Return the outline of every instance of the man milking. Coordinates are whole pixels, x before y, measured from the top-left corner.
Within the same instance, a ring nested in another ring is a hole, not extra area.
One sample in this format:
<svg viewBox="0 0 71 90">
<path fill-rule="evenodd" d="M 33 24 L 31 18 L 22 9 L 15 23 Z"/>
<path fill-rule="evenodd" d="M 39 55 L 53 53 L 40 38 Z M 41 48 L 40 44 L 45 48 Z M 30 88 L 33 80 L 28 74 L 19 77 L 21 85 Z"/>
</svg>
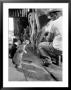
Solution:
<svg viewBox="0 0 71 90">
<path fill-rule="evenodd" d="M 53 18 L 51 19 L 49 26 L 47 27 L 47 29 L 51 29 L 49 31 L 51 31 L 49 33 L 48 36 L 46 36 L 46 40 L 44 42 L 39 43 L 39 45 L 38 45 L 38 50 L 39 50 L 41 56 L 43 56 L 45 59 L 44 60 L 45 63 L 47 63 L 47 64 L 51 64 L 52 61 L 51 61 L 51 58 L 49 56 L 53 57 L 52 56 L 55 56 L 56 55 L 57 56 L 57 55 L 62 53 L 62 16 L 61 13 L 59 15 L 60 15 L 56 20 L 53 20 Z M 45 60 L 47 60 L 45 61 Z M 51 18 L 51 17 L 50 17 Z M 46 62 L 47 61 L 47 62 Z"/>
</svg>

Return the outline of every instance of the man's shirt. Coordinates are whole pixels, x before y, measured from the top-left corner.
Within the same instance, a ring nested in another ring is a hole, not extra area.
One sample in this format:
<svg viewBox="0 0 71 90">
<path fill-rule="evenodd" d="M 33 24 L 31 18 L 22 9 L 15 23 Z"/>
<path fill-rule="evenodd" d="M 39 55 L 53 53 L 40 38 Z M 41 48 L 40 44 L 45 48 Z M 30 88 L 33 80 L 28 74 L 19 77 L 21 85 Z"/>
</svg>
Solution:
<svg viewBox="0 0 71 90">
<path fill-rule="evenodd" d="M 50 29 L 50 34 L 53 33 L 54 35 L 53 43 L 53 47 L 57 49 L 58 50 L 62 50 L 62 16 L 60 17 L 56 20 L 51 22 L 49 26 L 48 25 L 48 29 Z M 49 36 L 50 38 L 50 35 Z"/>
</svg>

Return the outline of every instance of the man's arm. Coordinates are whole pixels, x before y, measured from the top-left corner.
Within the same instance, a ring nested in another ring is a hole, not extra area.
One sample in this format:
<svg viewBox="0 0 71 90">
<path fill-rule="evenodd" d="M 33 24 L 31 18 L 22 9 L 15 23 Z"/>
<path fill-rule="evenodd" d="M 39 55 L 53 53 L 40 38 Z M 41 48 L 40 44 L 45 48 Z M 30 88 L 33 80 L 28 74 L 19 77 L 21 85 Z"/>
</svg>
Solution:
<svg viewBox="0 0 71 90">
<path fill-rule="evenodd" d="M 49 32 L 48 37 L 47 35 L 46 39 L 48 42 L 52 42 L 55 36 L 55 34 L 51 32 Z"/>
</svg>

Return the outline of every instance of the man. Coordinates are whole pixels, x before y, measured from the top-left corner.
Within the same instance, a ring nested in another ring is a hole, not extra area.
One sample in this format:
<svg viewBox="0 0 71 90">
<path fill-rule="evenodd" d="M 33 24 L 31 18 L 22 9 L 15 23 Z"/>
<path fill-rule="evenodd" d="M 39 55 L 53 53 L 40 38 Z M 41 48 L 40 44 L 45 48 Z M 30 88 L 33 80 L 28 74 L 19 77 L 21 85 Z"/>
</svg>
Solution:
<svg viewBox="0 0 71 90">
<path fill-rule="evenodd" d="M 52 20 L 52 21 L 50 21 L 50 23 L 47 29 L 51 29 L 46 31 L 50 31 L 47 37 L 46 37 L 46 41 L 45 42 L 42 42 L 38 45 L 38 48 L 41 55 L 41 56 L 45 56 L 46 58 L 49 58 L 47 57 L 47 53 L 48 53 L 49 56 L 56 56 L 58 55 L 61 54 L 62 51 L 62 16 L 59 17 L 58 19 L 55 20 L 54 21 Z M 47 51 L 45 52 L 45 51 Z M 46 53 L 46 52 L 48 52 Z"/>
</svg>

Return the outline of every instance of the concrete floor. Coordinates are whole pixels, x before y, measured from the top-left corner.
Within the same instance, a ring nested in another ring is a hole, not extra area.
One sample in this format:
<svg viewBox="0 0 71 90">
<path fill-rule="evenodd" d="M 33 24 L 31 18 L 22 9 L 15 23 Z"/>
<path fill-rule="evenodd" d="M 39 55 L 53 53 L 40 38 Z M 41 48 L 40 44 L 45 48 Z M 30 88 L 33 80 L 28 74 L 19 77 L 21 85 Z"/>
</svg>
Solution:
<svg viewBox="0 0 71 90">
<path fill-rule="evenodd" d="M 24 53 L 23 57 L 22 62 L 23 60 L 22 69 L 16 69 L 14 64 L 12 63 L 12 59 L 9 59 L 9 81 L 61 81 L 62 79 L 62 67 L 57 66 L 53 64 L 52 64 L 48 67 L 44 67 L 41 65 L 42 61 L 41 59 L 40 59 L 31 52 L 29 50 L 28 53 L 25 55 Z M 32 61 L 32 63 L 27 62 L 29 61 Z"/>
</svg>

